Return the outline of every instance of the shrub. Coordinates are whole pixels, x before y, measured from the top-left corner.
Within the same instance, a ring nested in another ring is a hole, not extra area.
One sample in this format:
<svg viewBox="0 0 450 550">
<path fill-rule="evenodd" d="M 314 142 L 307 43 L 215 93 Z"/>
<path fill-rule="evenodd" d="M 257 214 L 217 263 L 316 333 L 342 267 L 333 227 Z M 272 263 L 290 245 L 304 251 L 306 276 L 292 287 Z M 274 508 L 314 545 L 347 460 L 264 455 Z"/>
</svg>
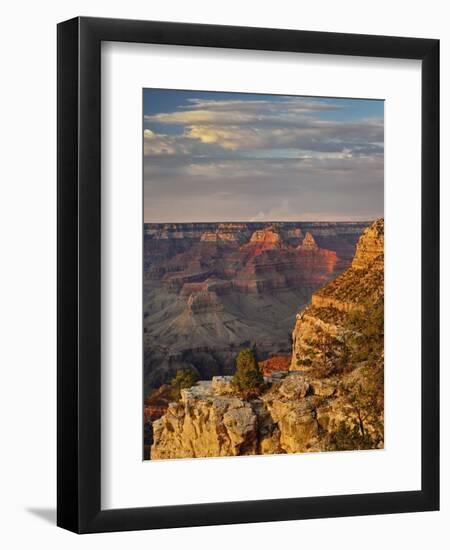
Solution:
<svg viewBox="0 0 450 550">
<path fill-rule="evenodd" d="M 300 359 L 297 359 L 296 364 L 298 366 L 306 367 L 310 367 L 313 363 L 312 359 L 308 357 Z"/>
<path fill-rule="evenodd" d="M 171 395 L 174 400 L 179 400 L 181 395 L 181 389 L 189 388 L 193 386 L 198 382 L 199 378 L 198 374 L 194 371 L 183 369 L 179 369 L 181 370 L 177 370 L 175 377 L 170 381 L 171 389 Z"/>
<path fill-rule="evenodd" d="M 248 348 L 240 352 L 236 361 L 236 370 L 232 382 L 233 387 L 240 393 L 247 396 L 258 395 L 263 387 L 264 380 L 254 353 L 252 349 Z"/>
<path fill-rule="evenodd" d="M 355 362 L 369 360 L 369 362 L 376 362 L 382 353 L 384 346 L 384 304 L 383 300 L 379 300 L 376 304 L 370 304 L 361 311 L 352 312 L 348 315 L 345 328 L 358 333 L 353 337 L 349 339 L 349 343 L 352 350 L 352 360 Z"/>
<path fill-rule="evenodd" d="M 366 431 L 363 435 L 355 421 L 350 427 L 345 421 L 341 421 L 334 435 L 334 450 L 342 451 L 343 450 L 365 450 L 375 448 L 376 444 Z"/>
</svg>

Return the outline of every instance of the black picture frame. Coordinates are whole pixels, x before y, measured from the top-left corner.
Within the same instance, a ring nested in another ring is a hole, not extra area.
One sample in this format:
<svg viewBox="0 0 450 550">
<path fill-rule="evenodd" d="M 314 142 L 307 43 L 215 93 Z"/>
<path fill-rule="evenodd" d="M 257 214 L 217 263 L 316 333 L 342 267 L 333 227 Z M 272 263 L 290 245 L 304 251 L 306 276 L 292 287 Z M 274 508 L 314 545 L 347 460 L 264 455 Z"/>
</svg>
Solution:
<svg viewBox="0 0 450 550">
<path fill-rule="evenodd" d="M 194 526 L 438 510 L 439 506 L 439 40 L 256 28 L 78 17 L 58 24 L 58 136 L 58 274 L 58 329 L 57 482 L 57 525 L 77 533 L 85 533 Z M 422 221 L 421 420 L 421 490 L 413 491 L 232 502 L 105 510 L 101 510 L 101 419 L 100 410 L 101 382 L 101 281 L 100 186 L 101 68 L 100 53 L 102 41 L 130 42 L 390 58 L 418 59 L 422 61 Z"/>
</svg>

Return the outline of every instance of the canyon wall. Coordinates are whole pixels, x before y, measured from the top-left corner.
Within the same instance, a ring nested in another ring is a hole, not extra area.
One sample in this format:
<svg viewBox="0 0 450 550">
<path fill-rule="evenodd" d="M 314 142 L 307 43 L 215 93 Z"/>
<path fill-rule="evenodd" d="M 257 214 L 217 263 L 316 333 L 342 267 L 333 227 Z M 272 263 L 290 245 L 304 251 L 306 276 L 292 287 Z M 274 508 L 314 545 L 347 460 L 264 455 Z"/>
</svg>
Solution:
<svg viewBox="0 0 450 550">
<path fill-rule="evenodd" d="M 308 303 L 314 290 L 325 284 L 351 264 L 357 240 L 367 223 L 302 222 L 169 224 L 144 224 L 144 385 L 146 394 L 170 380 L 178 369 L 193 369 L 204 379 L 233 372 L 235 355 L 245 347 L 256 346 L 262 359 L 278 354 L 290 355 L 292 326 L 298 309 Z"/>
<path fill-rule="evenodd" d="M 312 294 L 311 305 L 298 314 L 292 337 L 293 341 L 293 349 L 291 369 L 307 368 L 314 355 L 313 350 L 323 349 L 327 343 L 327 339 L 342 339 L 345 334 L 347 320 L 350 314 L 363 313 L 380 305 L 384 298 L 384 220 L 380 219 L 364 230 L 358 242 L 354 258 L 350 267 L 331 282 Z"/>
</svg>

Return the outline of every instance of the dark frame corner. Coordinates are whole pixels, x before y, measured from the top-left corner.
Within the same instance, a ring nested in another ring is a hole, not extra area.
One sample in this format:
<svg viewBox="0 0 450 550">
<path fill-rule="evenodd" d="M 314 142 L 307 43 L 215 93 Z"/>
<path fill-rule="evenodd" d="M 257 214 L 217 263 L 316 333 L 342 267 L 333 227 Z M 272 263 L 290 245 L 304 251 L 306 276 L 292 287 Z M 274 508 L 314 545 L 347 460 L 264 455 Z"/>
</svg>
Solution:
<svg viewBox="0 0 450 550">
<path fill-rule="evenodd" d="M 439 510 L 439 40 L 256 28 L 107 19 L 78 17 L 58 24 L 58 136 L 58 273 L 58 377 L 57 433 L 58 439 L 57 522 L 59 526 L 78 533 L 240 523 Z M 100 159 L 100 50 L 102 41 L 134 42 L 377 57 L 417 59 L 422 61 L 422 390 L 422 489 L 418 491 L 186 505 L 101 511 L 100 460 L 100 334 Z"/>
</svg>

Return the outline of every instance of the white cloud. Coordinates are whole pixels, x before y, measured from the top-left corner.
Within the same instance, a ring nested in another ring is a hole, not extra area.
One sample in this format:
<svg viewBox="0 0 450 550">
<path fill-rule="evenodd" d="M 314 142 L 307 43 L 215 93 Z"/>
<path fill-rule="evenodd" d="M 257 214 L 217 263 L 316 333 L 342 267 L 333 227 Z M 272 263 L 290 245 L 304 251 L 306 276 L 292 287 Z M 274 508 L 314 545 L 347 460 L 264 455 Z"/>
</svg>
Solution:
<svg viewBox="0 0 450 550">
<path fill-rule="evenodd" d="M 197 152 L 200 156 L 215 155 L 217 151 L 208 147 L 212 145 L 229 151 L 242 152 L 264 149 L 282 149 L 295 148 L 300 151 L 313 150 L 328 152 L 338 152 L 354 150 L 356 154 L 362 154 L 370 147 L 372 152 L 382 152 L 383 132 L 383 121 L 379 119 L 359 120 L 355 122 L 330 120 L 316 117 L 317 112 L 335 110 L 340 107 L 331 104 L 297 98 L 284 101 L 254 100 L 229 100 L 225 101 L 201 100 L 195 98 L 190 100 L 190 107 L 176 111 L 145 116 L 146 125 L 157 124 L 170 127 L 180 126 L 178 133 L 170 132 L 171 136 L 160 134 L 158 144 L 154 132 L 149 127 L 151 142 L 147 148 L 148 154 L 194 154 L 187 140 L 194 140 L 206 146 Z"/>
</svg>

